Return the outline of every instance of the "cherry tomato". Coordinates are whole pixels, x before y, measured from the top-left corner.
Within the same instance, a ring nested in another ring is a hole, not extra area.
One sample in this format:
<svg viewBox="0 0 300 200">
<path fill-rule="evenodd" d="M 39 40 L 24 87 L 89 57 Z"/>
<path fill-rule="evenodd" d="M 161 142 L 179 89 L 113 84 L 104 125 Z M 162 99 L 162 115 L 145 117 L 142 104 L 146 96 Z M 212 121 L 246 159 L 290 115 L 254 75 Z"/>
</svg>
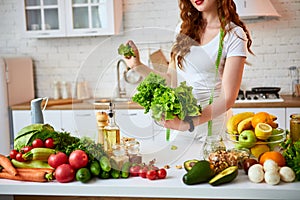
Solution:
<svg viewBox="0 0 300 200">
<path fill-rule="evenodd" d="M 163 179 L 166 178 L 167 173 L 165 169 L 163 168 L 159 169 L 157 172 L 157 176 L 159 179 Z"/>
<path fill-rule="evenodd" d="M 55 146 L 53 138 L 47 138 L 44 143 L 44 146 L 47 148 L 51 148 L 52 150 Z"/>
<path fill-rule="evenodd" d="M 44 143 L 41 139 L 37 138 L 39 139 L 35 139 L 32 143 L 32 147 L 34 148 L 37 148 L 44 147 Z"/>
<path fill-rule="evenodd" d="M 130 175 L 133 176 L 139 176 L 139 172 L 141 168 L 139 165 L 133 165 L 135 166 L 131 166 L 130 169 Z"/>
<path fill-rule="evenodd" d="M 20 152 L 24 154 L 25 153 L 29 152 L 32 148 L 33 150 L 33 147 L 31 146 L 25 146 L 21 148 Z"/>
<path fill-rule="evenodd" d="M 143 178 L 146 178 L 147 173 L 148 169 L 147 167 L 144 167 L 140 169 L 139 172 L 139 176 Z"/>
<path fill-rule="evenodd" d="M 22 156 L 24 155 L 20 152 L 16 155 L 16 158 L 15 159 L 20 162 L 24 162 L 25 161 Z"/>
<path fill-rule="evenodd" d="M 156 170 L 150 169 L 152 170 L 147 171 L 146 177 L 150 180 L 155 180 L 157 176 L 157 174 Z"/>
<path fill-rule="evenodd" d="M 12 159 L 16 159 L 16 156 L 19 152 L 16 150 L 14 149 L 10 151 L 10 158 Z"/>
</svg>

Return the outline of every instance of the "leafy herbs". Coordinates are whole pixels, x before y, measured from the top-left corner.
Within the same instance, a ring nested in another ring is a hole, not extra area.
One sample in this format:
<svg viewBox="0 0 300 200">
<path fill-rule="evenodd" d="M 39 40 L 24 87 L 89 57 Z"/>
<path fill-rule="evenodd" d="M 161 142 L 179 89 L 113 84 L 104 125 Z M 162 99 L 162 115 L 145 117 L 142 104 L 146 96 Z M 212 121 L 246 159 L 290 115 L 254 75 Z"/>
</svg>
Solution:
<svg viewBox="0 0 300 200">
<path fill-rule="evenodd" d="M 121 44 L 118 49 L 118 54 L 120 55 L 124 55 L 122 56 L 128 57 L 135 56 L 134 52 L 132 48 L 129 44 L 123 45 L 125 44 Z"/>
<path fill-rule="evenodd" d="M 294 171 L 296 175 L 296 180 L 299 181 L 300 181 L 300 141 L 297 141 L 293 143 L 291 139 L 289 139 L 282 143 L 281 142 L 281 147 L 284 149 L 282 153 L 286 160 L 286 165 L 292 168 Z"/>
<path fill-rule="evenodd" d="M 186 85 L 186 82 L 181 82 L 177 88 L 171 88 L 167 86 L 165 79 L 158 75 L 151 72 L 137 88 L 137 93 L 132 97 L 133 101 L 138 103 L 145 108 L 145 113 L 148 113 L 151 109 L 153 118 L 158 121 L 163 117 L 167 120 L 174 119 L 176 115 L 179 119 L 184 120 L 188 116 L 195 116 L 200 115 L 201 109 L 200 105 L 197 105 L 197 101 L 194 97 L 192 93 L 192 87 Z"/>
</svg>

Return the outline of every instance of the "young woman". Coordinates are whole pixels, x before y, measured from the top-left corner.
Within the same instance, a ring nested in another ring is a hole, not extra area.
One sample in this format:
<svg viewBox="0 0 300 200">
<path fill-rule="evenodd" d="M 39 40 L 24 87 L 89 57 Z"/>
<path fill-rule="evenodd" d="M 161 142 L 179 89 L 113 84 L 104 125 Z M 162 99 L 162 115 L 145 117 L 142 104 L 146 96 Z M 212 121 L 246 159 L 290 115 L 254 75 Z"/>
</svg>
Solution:
<svg viewBox="0 0 300 200">
<path fill-rule="evenodd" d="M 239 18 L 237 13 L 235 4 L 233 0 L 179 0 L 180 13 L 181 21 L 180 32 L 177 36 L 171 52 L 171 60 L 168 72 L 160 75 L 166 78 L 167 82 L 172 85 L 176 84 L 182 81 L 187 81 L 188 85 L 193 86 L 193 94 L 202 108 L 202 115 L 194 117 L 188 122 L 177 119 L 164 121 L 161 123 L 167 128 L 183 131 L 192 130 L 197 126 L 197 134 L 203 135 L 208 133 L 209 127 L 212 121 L 212 134 L 223 134 L 226 121 L 226 113 L 233 105 L 237 96 L 240 87 L 247 51 L 252 54 L 250 47 L 252 42 L 249 32 L 244 24 Z M 134 50 L 136 56 L 125 59 L 129 66 L 144 76 L 146 76 L 153 70 L 141 63 L 138 50 L 133 41 L 128 41 Z"/>
</svg>

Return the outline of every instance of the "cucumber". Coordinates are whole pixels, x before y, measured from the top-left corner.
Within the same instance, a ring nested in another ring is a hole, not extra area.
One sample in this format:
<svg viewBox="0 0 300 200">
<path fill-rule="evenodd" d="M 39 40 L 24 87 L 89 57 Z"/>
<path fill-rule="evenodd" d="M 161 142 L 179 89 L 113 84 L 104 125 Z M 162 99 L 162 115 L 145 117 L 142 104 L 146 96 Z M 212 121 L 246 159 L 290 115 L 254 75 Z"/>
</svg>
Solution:
<svg viewBox="0 0 300 200">
<path fill-rule="evenodd" d="M 98 176 L 101 172 L 101 168 L 99 162 L 97 160 L 93 160 L 90 165 L 90 171 L 93 176 Z"/>
<path fill-rule="evenodd" d="M 228 183 L 234 180 L 238 175 L 238 167 L 236 166 L 232 166 L 225 169 L 219 173 L 209 181 L 209 185 L 210 184 L 213 186 L 217 186 L 223 184 Z"/>
<path fill-rule="evenodd" d="M 206 160 L 200 160 L 184 175 L 182 179 L 185 184 L 190 185 L 198 184 L 207 182 L 213 177 L 215 173 L 213 169 L 213 166 L 211 166 L 210 162 Z"/>
<path fill-rule="evenodd" d="M 103 156 L 101 157 L 99 162 L 100 162 L 101 169 L 106 172 L 109 172 L 111 170 L 111 166 L 109 158 L 107 156 Z"/>
<path fill-rule="evenodd" d="M 131 162 L 128 161 L 124 163 L 123 164 L 121 171 L 121 177 L 124 178 L 128 178 L 130 174 L 129 171 L 131 166 Z"/>
<path fill-rule="evenodd" d="M 184 167 L 186 171 L 188 171 L 192 169 L 192 167 L 200 160 L 194 159 L 190 160 L 188 160 L 184 162 Z"/>
<path fill-rule="evenodd" d="M 120 177 L 120 170 L 115 160 L 114 159 L 110 159 L 111 166 L 111 170 L 110 171 L 111 177 L 116 179 Z"/>
</svg>

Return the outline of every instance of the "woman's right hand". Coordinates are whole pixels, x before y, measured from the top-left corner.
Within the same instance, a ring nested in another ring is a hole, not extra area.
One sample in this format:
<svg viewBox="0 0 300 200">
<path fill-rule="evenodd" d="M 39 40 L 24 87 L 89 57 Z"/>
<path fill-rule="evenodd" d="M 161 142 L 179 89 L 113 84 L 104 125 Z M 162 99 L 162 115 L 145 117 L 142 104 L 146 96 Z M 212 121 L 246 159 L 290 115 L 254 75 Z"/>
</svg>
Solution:
<svg viewBox="0 0 300 200">
<path fill-rule="evenodd" d="M 125 57 L 125 61 L 128 67 L 132 68 L 132 69 L 137 67 L 143 64 L 141 62 L 140 60 L 139 51 L 138 49 L 132 40 L 129 40 L 126 44 L 130 45 L 134 52 L 134 55 L 136 56 Z"/>
</svg>

